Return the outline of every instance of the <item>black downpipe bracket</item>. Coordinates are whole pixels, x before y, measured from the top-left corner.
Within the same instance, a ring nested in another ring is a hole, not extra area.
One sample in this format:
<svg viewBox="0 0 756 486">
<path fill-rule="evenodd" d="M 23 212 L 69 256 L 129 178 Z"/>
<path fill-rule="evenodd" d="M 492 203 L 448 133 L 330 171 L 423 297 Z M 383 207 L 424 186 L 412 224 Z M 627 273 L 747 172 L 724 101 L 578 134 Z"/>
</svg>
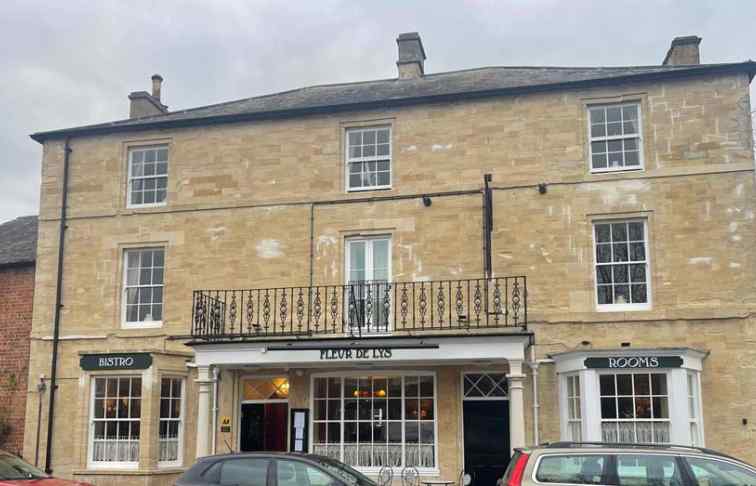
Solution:
<svg viewBox="0 0 756 486">
<path fill-rule="evenodd" d="M 68 189 L 69 161 L 71 150 L 69 137 L 65 141 L 64 151 L 63 174 L 60 219 L 57 270 L 56 297 L 54 316 L 52 350 L 48 417 L 45 462 L 45 470 L 48 474 L 52 473 L 51 463 L 52 457 L 52 444 L 56 393 L 57 389 L 57 363 L 60 332 L 60 313 L 62 306 L 63 264 L 65 233 L 67 228 L 66 221 L 67 197 Z"/>
</svg>

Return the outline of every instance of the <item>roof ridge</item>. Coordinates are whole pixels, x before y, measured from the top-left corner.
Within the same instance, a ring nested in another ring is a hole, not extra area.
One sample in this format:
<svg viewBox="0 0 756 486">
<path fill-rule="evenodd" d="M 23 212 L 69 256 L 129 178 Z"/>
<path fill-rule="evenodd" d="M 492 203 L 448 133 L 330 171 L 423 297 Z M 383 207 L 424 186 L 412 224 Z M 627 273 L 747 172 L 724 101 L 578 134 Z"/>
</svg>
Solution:
<svg viewBox="0 0 756 486">
<path fill-rule="evenodd" d="M 639 65 L 617 66 L 513 66 L 493 65 L 439 72 L 426 74 L 420 79 L 460 73 L 495 69 L 499 70 L 529 69 L 538 70 L 569 70 L 580 69 L 584 70 L 607 69 L 613 69 L 620 70 L 625 69 L 654 68 L 674 70 L 699 67 L 716 66 L 733 63 L 716 63 L 712 64 L 684 65 Z M 337 83 L 326 83 L 309 85 L 265 94 L 246 97 L 217 103 L 213 103 L 139 118 L 140 119 L 158 119 L 167 115 L 188 113 L 209 108 L 214 108 L 243 102 L 251 100 L 255 100 L 319 88 L 362 85 L 392 81 L 401 81 L 397 78 L 380 78 L 362 81 L 352 81 Z M 123 119 L 117 121 L 132 120 L 130 119 Z"/>
<path fill-rule="evenodd" d="M 240 120 L 245 117 L 260 117 L 267 113 L 274 117 L 289 114 L 322 111 L 329 108 L 365 105 L 388 102 L 395 103 L 419 103 L 426 99 L 456 96 L 478 96 L 537 89 L 554 89 L 558 85 L 571 86 L 600 82 L 614 82 L 621 79 L 644 79 L 685 76 L 708 72 L 735 70 L 756 74 L 756 62 L 746 61 L 710 64 L 665 66 L 661 65 L 632 66 L 485 66 L 427 74 L 423 78 L 410 80 L 390 78 L 334 83 L 318 84 L 178 110 L 146 117 L 122 119 L 64 129 L 52 130 L 34 133 L 30 136 L 38 142 L 51 137 L 97 131 L 137 130 L 143 127 L 174 126 L 187 126 L 211 119 Z"/>
</svg>

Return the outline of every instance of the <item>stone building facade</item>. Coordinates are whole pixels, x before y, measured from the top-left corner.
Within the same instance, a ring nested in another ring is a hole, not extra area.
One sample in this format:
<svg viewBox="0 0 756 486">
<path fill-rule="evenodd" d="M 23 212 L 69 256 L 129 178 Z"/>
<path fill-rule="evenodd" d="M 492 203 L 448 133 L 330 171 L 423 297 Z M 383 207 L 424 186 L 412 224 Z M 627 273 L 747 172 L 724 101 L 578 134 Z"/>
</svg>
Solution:
<svg viewBox="0 0 756 486">
<path fill-rule="evenodd" d="M 32 315 L 35 278 L 35 265 L 37 230 L 37 216 L 20 217 L 0 225 L 0 435 L 0 449 L 20 454 L 23 450 L 24 438 L 24 428 L 29 370 L 29 343 L 32 326 Z M 37 383 L 33 377 L 31 383 Z"/>
<path fill-rule="evenodd" d="M 37 280 L 30 376 L 51 373 L 51 353 L 58 347 L 55 408 L 48 465 L 58 474 L 101 484 L 167 484 L 199 455 L 237 450 L 305 450 L 333 456 L 374 475 L 382 467 L 416 467 L 422 475 L 455 480 L 464 469 L 481 485 L 500 474 L 513 447 L 553 440 L 668 442 L 714 447 L 752 461 L 756 391 L 754 336 L 754 167 L 748 90 L 756 63 L 680 64 L 680 59 L 697 59 L 698 38 L 677 38 L 662 66 L 614 68 L 492 68 L 426 75 L 424 49 L 417 33 L 399 36 L 398 79 L 315 87 L 187 111 L 169 112 L 160 99 L 160 78 L 154 78 L 153 92 L 130 96 L 140 118 L 32 135 L 44 145 Z M 60 316 L 54 318 L 61 217 L 66 217 Z M 36 397 L 27 402 L 27 417 L 38 409 Z M 36 421 L 27 421 L 27 437 L 36 434 Z M 26 440 L 25 455 L 34 455 L 34 443 Z"/>
</svg>

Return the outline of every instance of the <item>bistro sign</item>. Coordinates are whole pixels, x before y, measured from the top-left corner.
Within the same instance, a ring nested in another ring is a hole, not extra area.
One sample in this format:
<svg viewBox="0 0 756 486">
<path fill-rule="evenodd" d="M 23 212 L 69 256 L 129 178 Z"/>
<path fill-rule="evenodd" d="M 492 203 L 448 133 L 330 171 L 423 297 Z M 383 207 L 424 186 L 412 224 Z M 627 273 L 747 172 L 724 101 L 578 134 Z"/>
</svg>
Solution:
<svg viewBox="0 0 756 486">
<path fill-rule="evenodd" d="M 320 349 L 320 360 L 336 360 L 389 359 L 392 357 L 392 349 L 385 347 L 378 347 L 374 348 L 324 348 Z"/>
<path fill-rule="evenodd" d="M 148 353 L 114 353 L 112 354 L 89 354 L 81 356 L 80 361 L 80 365 L 82 369 L 88 371 L 111 370 L 139 370 L 148 369 L 152 363 L 152 356 Z"/>
<path fill-rule="evenodd" d="M 591 357 L 585 359 L 584 364 L 586 368 L 616 369 L 657 368 L 678 368 L 682 366 L 683 362 L 682 358 L 678 356 L 618 356 L 614 357 Z"/>
</svg>

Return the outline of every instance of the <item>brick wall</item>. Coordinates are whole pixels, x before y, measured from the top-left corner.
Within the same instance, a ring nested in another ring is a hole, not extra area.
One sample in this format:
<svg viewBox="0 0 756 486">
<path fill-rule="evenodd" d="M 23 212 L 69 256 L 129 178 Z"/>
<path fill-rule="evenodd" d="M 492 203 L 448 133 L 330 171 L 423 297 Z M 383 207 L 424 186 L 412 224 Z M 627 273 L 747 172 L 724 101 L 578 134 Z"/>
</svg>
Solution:
<svg viewBox="0 0 756 486">
<path fill-rule="evenodd" d="M 0 435 L 0 448 L 12 452 L 23 451 L 24 427 L 28 374 L 29 342 L 32 320 L 35 269 L 34 264 L 0 269 L 0 421 L 7 420 L 10 425 L 10 435 L 4 438 Z"/>
</svg>

